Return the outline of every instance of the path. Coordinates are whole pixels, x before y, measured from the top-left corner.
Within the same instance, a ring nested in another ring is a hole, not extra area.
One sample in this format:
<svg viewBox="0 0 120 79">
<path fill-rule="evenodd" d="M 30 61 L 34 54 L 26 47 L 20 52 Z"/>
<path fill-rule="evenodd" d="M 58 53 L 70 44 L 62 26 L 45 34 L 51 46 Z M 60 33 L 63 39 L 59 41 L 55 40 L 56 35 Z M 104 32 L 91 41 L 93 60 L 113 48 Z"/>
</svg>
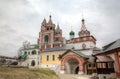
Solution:
<svg viewBox="0 0 120 79">
<path fill-rule="evenodd" d="M 70 74 L 58 74 L 59 78 L 62 79 L 90 79 L 90 76 L 86 75 L 82 75 Z"/>
</svg>

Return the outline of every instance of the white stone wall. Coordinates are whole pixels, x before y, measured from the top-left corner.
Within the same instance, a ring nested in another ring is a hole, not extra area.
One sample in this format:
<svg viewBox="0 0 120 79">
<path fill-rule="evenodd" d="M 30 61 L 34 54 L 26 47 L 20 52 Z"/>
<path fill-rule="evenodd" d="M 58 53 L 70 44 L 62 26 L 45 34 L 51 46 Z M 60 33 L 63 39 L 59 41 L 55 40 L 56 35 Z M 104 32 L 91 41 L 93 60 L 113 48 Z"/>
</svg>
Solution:
<svg viewBox="0 0 120 79">
<path fill-rule="evenodd" d="M 93 54 L 93 50 L 92 49 L 90 50 L 85 50 L 79 51 L 82 53 L 86 55 L 92 55 Z"/>
<path fill-rule="evenodd" d="M 86 49 L 93 48 L 95 47 L 95 44 L 93 42 L 89 41 L 85 42 L 75 43 L 74 45 L 72 44 L 67 44 L 69 45 L 73 46 L 72 45 L 76 48 L 74 49 L 83 49 L 82 46 L 82 44 L 85 44 L 86 45 Z"/>
<path fill-rule="evenodd" d="M 25 66 L 31 68 L 39 68 L 40 62 L 40 57 L 39 52 L 38 54 L 39 49 L 33 49 L 35 50 L 31 49 L 30 50 L 26 50 L 22 51 L 22 54 L 24 54 L 24 52 L 27 52 L 27 57 L 26 59 L 19 62 L 20 67 L 21 66 Z M 31 63 L 34 59 L 35 63 L 35 66 L 31 66 Z M 33 51 L 36 50 L 36 54 L 32 55 L 32 51 Z M 29 51 L 30 53 L 29 55 L 28 53 Z"/>
</svg>

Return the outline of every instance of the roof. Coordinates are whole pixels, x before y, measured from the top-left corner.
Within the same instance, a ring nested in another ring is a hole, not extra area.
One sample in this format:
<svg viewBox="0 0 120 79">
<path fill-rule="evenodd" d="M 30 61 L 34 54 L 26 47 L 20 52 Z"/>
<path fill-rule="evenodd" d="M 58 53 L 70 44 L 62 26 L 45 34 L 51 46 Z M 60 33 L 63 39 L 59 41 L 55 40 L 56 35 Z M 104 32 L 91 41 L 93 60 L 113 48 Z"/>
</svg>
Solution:
<svg viewBox="0 0 120 79">
<path fill-rule="evenodd" d="M 73 35 L 75 34 L 74 31 L 72 31 L 68 34 Z"/>
<path fill-rule="evenodd" d="M 21 57 L 22 59 L 26 59 L 28 57 L 26 56 L 28 55 L 25 54 L 21 55 Z"/>
<path fill-rule="evenodd" d="M 62 51 L 70 49 L 73 49 L 77 51 L 88 50 L 92 49 L 93 48 L 81 49 L 79 48 L 78 44 L 67 44 L 61 47 L 49 48 L 46 49 L 42 51 L 44 53 L 56 51 Z M 93 50 L 100 51 L 100 49 L 98 47 L 94 47 Z"/>
<path fill-rule="evenodd" d="M 104 46 L 100 53 L 94 54 L 97 55 L 103 54 L 109 51 L 116 50 L 114 49 L 120 48 L 120 39 L 117 40 L 112 42 Z"/>
<path fill-rule="evenodd" d="M 109 62 L 114 60 L 109 56 L 96 56 L 98 60 L 97 62 Z"/>
<path fill-rule="evenodd" d="M 86 61 L 93 63 L 95 62 L 95 57 L 91 56 L 88 57 L 90 58 Z"/>
<path fill-rule="evenodd" d="M 57 51 L 61 51 L 69 49 L 72 49 L 74 47 L 70 45 L 66 45 L 62 47 L 60 47 L 50 48 L 46 49 L 43 51 L 41 52 L 48 52 Z"/>
<path fill-rule="evenodd" d="M 94 47 L 93 50 L 97 51 L 101 51 L 101 49 L 97 47 Z"/>
<path fill-rule="evenodd" d="M 33 44 L 31 45 L 26 48 L 23 49 L 27 50 L 34 49 L 38 49 L 39 47 L 39 45 L 37 44 Z"/>
<path fill-rule="evenodd" d="M 115 41 L 114 41 L 103 47 L 103 52 L 105 52 L 118 48 L 120 48 L 120 39 L 119 39 Z"/>
<path fill-rule="evenodd" d="M 72 49 L 69 49 L 65 51 L 61 56 L 62 57 L 66 54 L 71 51 L 76 54 L 80 56 L 85 58 L 89 58 L 89 56 L 84 54 L 79 51 L 76 51 Z"/>
</svg>

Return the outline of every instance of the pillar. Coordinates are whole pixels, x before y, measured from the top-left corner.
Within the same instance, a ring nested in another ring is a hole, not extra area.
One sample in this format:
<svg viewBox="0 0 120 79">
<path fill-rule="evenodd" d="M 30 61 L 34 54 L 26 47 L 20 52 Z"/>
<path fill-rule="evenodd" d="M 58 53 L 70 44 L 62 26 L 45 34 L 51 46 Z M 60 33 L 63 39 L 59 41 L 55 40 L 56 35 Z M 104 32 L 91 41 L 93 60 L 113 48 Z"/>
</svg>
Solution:
<svg viewBox="0 0 120 79">
<path fill-rule="evenodd" d="M 119 59 L 118 52 L 116 52 L 114 53 L 115 59 L 116 72 L 120 74 L 120 66 Z"/>
<path fill-rule="evenodd" d="M 63 64 L 61 64 L 61 68 L 60 73 L 63 74 L 65 73 L 65 65 Z"/>
</svg>

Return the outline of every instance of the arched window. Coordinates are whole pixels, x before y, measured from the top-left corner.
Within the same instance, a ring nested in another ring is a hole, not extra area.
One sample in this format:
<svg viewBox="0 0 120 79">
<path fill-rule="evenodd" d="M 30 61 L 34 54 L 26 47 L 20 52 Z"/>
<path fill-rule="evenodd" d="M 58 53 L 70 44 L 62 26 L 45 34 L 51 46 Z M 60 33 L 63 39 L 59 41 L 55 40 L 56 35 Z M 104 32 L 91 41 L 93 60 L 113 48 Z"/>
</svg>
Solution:
<svg viewBox="0 0 120 79">
<path fill-rule="evenodd" d="M 31 66 L 35 66 L 35 61 L 33 59 L 31 62 Z"/>
<path fill-rule="evenodd" d="M 36 50 L 33 50 L 32 53 L 32 55 L 35 55 L 36 54 Z"/>
<path fill-rule="evenodd" d="M 49 38 L 47 34 L 44 38 L 44 42 L 47 43 L 48 43 Z"/>
<path fill-rule="evenodd" d="M 24 53 L 25 54 L 27 54 L 26 50 Z"/>
<path fill-rule="evenodd" d="M 49 29 L 52 30 L 52 27 Z"/>
</svg>

